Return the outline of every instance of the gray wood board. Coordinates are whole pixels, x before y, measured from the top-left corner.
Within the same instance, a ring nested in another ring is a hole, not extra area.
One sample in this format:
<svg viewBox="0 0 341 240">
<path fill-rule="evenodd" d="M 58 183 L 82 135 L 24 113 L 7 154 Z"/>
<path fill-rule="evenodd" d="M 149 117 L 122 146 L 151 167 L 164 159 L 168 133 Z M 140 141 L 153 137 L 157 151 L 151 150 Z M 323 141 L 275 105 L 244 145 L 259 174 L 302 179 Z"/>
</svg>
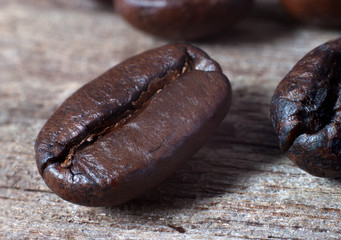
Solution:
<svg viewBox="0 0 341 240">
<path fill-rule="evenodd" d="M 90 208 L 71 204 L 59 198 L 47 188 L 36 169 L 33 145 L 39 131 L 46 120 L 67 97 L 84 84 L 126 58 L 151 48 L 163 45 L 169 42 L 155 38 L 134 29 L 122 20 L 111 8 L 95 1 L 37 0 L 0 0 L 0 217 L 0 237 L 6 239 L 218 239 L 341 239 L 341 206 L 340 181 L 314 177 L 295 167 L 280 151 L 269 118 L 269 103 L 275 88 L 279 82 L 297 61 L 310 50 L 324 42 L 341 36 L 341 30 L 324 29 L 295 24 L 289 21 L 275 1 L 257 1 L 257 6 L 250 16 L 229 32 L 217 39 L 195 43 L 219 62 L 233 85 L 233 102 L 230 112 L 215 134 L 201 150 L 179 168 L 177 172 L 159 186 L 134 200 L 120 206 L 109 208 Z"/>
</svg>

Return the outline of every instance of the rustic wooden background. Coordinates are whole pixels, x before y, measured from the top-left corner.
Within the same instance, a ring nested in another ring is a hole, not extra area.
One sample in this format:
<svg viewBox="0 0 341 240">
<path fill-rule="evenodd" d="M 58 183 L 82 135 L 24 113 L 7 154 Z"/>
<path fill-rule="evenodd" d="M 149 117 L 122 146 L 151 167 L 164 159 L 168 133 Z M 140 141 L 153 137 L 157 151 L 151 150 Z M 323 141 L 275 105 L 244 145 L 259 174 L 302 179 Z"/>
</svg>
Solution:
<svg viewBox="0 0 341 240">
<path fill-rule="evenodd" d="M 216 133 L 205 146 L 170 178 L 157 188 L 136 199 L 117 207 L 107 208 L 90 208 L 76 205 L 63 201 L 46 187 L 36 168 L 33 145 L 40 128 L 57 107 L 74 91 L 106 70 L 126 58 L 148 49 L 165 44 L 166 40 L 157 39 L 133 29 L 116 14 L 110 6 L 99 1 L 83 0 L 0 0 L 0 239 L 7 239 L 333 239 L 341 239 L 341 181 L 324 179 L 311 176 L 297 168 L 280 152 L 269 118 L 269 102 L 277 84 L 297 61 L 308 51 L 326 41 L 341 36 L 341 31 L 336 29 L 324 29 L 296 24 L 289 20 L 276 0 L 258 0 L 250 16 L 233 30 L 218 38 L 208 41 L 195 43 L 220 63 L 226 75 L 230 78 L 234 92 L 231 111 Z"/>
</svg>

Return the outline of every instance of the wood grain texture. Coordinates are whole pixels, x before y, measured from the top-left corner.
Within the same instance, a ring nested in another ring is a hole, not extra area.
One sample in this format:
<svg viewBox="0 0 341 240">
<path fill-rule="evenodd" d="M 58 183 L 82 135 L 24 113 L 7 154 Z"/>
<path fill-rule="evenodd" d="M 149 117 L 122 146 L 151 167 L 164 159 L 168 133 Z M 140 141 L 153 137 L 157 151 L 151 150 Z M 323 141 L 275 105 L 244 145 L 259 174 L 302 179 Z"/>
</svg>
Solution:
<svg viewBox="0 0 341 240">
<path fill-rule="evenodd" d="M 35 138 L 45 121 L 70 94 L 84 84 L 126 58 L 148 49 L 166 44 L 165 40 L 157 39 L 133 29 L 126 23 L 107 5 L 92 0 L 0 0 L 0 217 L 0 239 L 7 239 L 333 239 L 341 239 L 341 181 L 313 177 L 297 168 L 280 152 L 269 118 L 269 102 L 277 84 L 297 61 L 307 52 L 319 44 L 341 36 L 341 30 L 323 29 L 300 25 L 290 22 L 275 1 L 256 1 L 257 6 L 251 15 L 234 29 L 218 39 L 195 43 L 218 61 L 231 81 L 234 90 L 232 109 L 216 133 L 207 144 L 171 177 L 158 187 L 138 198 L 120 206 L 109 208 L 91 208 L 79 206 L 61 200 L 46 187 L 36 168 L 33 147 Z"/>
</svg>

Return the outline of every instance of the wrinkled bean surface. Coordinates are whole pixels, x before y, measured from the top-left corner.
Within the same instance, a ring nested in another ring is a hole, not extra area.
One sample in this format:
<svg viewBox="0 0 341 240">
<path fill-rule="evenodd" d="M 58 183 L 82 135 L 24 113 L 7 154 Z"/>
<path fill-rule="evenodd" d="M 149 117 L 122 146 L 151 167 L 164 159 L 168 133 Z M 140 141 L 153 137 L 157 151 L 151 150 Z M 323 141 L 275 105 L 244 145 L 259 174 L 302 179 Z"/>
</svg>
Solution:
<svg viewBox="0 0 341 240">
<path fill-rule="evenodd" d="M 341 176 L 341 38 L 333 41 L 323 44 L 310 52 L 299 61 L 280 83 L 276 90 L 271 102 L 271 114 L 272 122 L 279 139 L 280 147 L 293 162 L 301 168 L 316 176 L 333 178 Z"/>
</svg>

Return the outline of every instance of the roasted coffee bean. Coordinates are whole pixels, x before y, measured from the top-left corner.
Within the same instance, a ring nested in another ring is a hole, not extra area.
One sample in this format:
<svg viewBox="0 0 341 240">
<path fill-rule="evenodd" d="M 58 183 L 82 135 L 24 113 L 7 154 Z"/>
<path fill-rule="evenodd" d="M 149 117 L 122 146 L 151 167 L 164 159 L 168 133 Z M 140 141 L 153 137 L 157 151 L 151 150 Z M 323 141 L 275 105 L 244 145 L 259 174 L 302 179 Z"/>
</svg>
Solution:
<svg viewBox="0 0 341 240">
<path fill-rule="evenodd" d="M 341 26 L 341 0 L 280 0 L 289 13 L 295 18 L 301 21 L 321 25 L 330 26 L 334 26 L 336 27 Z"/>
<path fill-rule="evenodd" d="M 187 40 L 190 39 L 202 39 L 219 33 L 230 27 L 247 13 L 254 0 L 184 0 L 180 1 L 166 0 L 159 1 L 151 0 L 140 1 L 122 0 L 115 0 L 115 9 L 131 24 L 137 28 L 153 35 L 169 39 Z"/>
<path fill-rule="evenodd" d="M 272 122 L 279 139 L 280 147 L 293 162 L 298 166 L 313 175 L 324 177 L 336 178 L 341 176 L 341 38 L 336 40 L 323 44 L 310 52 L 298 62 L 279 84 L 272 99 L 271 106 L 271 114 Z"/>
<path fill-rule="evenodd" d="M 223 119 L 229 109 L 231 98 L 231 88 L 228 80 L 223 74 L 219 65 L 200 49 L 186 44 L 173 44 L 145 52 L 126 60 L 84 86 L 77 91 L 63 103 L 44 125 L 37 138 L 35 146 L 37 165 L 40 173 L 48 186 L 57 194 L 64 199 L 78 204 L 90 206 L 108 206 L 120 204 L 137 196 L 158 184 L 201 147 Z"/>
</svg>

